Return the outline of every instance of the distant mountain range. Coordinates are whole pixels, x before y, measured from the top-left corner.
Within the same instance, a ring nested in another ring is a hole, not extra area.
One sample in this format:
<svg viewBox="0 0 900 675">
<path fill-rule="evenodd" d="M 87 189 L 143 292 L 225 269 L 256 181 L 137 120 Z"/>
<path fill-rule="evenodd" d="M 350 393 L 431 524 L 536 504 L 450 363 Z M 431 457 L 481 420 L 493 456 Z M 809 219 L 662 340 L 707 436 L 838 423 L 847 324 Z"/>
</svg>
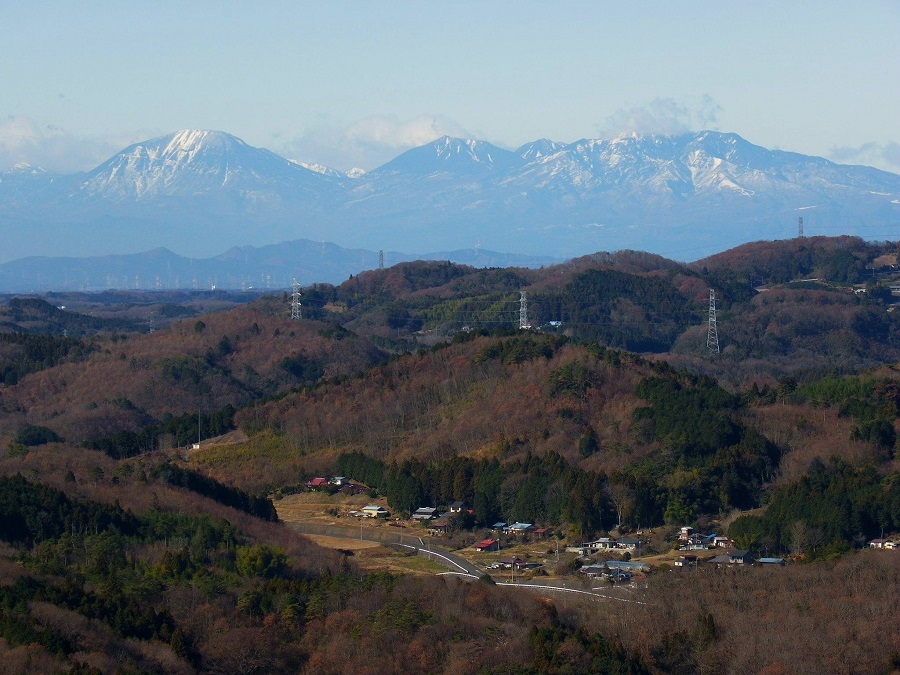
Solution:
<svg viewBox="0 0 900 675">
<path fill-rule="evenodd" d="M 62 175 L 23 165 L 0 174 L 0 262 L 28 256 L 94 256 L 166 247 L 185 255 L 207 258 L 231 247 L 307 239 L 372 250 L 443 251 L 484 248 L 561 259 L 601 250 L 642 249 L 680 260 L 692 260 L 749 241 L 795 237 L 800 215 L 806 221 L 806 234 L 856 234 L 869 239 L 900 239 L 900 176 L 868 167 L 839 165 L 824 159 L 758 147 L 733 134 L 706 131 L 670 137 L 628 135 L 610 140 L 582 140 L 568 145 L 540 139 L 511 152 L 482 141 L 445 137 L 408 151 L 373 171 L 345 173 L 289 160 L 218 131 L 183 131 L 132 145 L 88 173 Z"/>
<path fill-rule="evenodd" d="M 345 249 L 331 243 L 297 240 L 263 247 L 244 246 L 232 248 L 222 254 L 207 258 L 194 258 L 178 255 L 163 247 L 140 253 L 77 257 L 32 256 L 0 264 L 0 293 L 19 293 L 53 291 L 92 291 L 112 289 L 282 289 L 291 287 L 293 279 L 305 286 L 317 283 L 339 284 L 359 272 L 378 268 L 382 254 L 385 266 L 416 260 L 444 260 L 479 267 L 539 267 L 563 262 L 550 257 L 507 254 L 478 249 L 418 254 L 387 251 L 383 253 L 361 249 Z"/>
</svg>

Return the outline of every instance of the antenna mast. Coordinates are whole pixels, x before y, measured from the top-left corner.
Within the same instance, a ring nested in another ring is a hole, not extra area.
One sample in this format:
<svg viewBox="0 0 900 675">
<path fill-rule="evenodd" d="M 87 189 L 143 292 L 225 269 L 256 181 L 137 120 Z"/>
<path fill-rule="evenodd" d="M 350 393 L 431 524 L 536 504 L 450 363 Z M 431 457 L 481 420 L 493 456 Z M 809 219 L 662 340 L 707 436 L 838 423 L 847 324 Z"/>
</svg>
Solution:
<svg viewBox="0 0 900 675">
<path fill-rule="evenodd" d="M 300 290 L 300 285 L 298 280 L 296 277 L 292 279 L 291 313 L 291 320 L 300 320 L 302 317 L 302 306 L 300 300 L 301 295 Z"/>
<path fill-rule="evenodd" d="M 714 289 L 709 289 L 709 304 L 708 327 L 707 347 L 709 351 L 714 353 L 719 354 L 720 350 L 717 329 L 715 295 Z"/>
</svg>

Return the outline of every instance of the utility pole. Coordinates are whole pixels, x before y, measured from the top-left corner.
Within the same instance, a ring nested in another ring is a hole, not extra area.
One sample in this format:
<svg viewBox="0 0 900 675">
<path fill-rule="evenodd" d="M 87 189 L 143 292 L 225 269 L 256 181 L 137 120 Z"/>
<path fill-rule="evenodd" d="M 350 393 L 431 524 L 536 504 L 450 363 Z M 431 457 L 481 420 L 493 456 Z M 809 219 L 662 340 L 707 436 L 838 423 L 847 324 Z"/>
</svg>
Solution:
<svg viewBox="0 0 900 675">
<path fill-rule="evenodd" d="M 714 289 L 709 289 L 709 296 L 708 327 L 707 347 L 709 351 L 719 355 L 720 351 L 717 329 L 715 295 Z"/>
</svg>

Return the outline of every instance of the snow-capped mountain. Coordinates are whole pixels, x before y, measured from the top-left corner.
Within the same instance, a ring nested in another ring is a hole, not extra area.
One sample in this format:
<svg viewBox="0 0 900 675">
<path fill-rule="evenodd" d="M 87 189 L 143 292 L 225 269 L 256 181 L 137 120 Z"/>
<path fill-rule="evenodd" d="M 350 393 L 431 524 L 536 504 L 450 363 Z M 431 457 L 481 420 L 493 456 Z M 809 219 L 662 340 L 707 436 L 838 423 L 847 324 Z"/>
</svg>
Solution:
<svg viewBox="0 0 900 675">
<path fill-rule="evenodd" d="M 77 189 L 82 195 L 101 196 L 106 199 L 145 199 L 160 196 L 187 196 L 225 191 L 270 192 L 276 189 L 309 187 L 322 174 L 289 161 L 267 150 L 252 147 L 232 135 L 219 131 L 183 130 L 176 133 L 133 144 L 88 173 Z"/>
<path fill-rule="evenodd" d="M 303 165 L 250 145 L 222 131 L 182 131 L 130 146 L 87 174 L 62 176 L 23 166 L 0 174 L 0 236 L 4 244 L 1 262 L 26 255 L 89 255 L 166 246 L 181 253 L 202 257 L 235 245 L 258 245 L 302 238 L 367 249 L 452 250 L 480 245 L 501 251 L 569 257 L 601 250 L 641 249 L 686 261 L 748 241 L 795 236 L 797 217 L 803 214 L 808 234 L 855 234 L 878 239 L 900 239 L 900 176 L 866 167 L 839 165 L 824 159 L 762 148 L 734 134 L 705 131 L 677 136 L 626 135 L 611 139 L 583 139 L 567 145 L 542 139 L 511 151 L 477 140 L 444 137 L 406 152 L 373 171 L 340 173 L 317 165 Z"/>
<path fill-rule="evenodd" d="M 460 139 L 444 136 L 428 144 L 408 150 L 389 162 L 369 173 L 368 176 L 405 176 L 413 178 L 432 177 L 438 175 L 449 177 L 454 176 L 462 176 L 507 170 L 521 164 L 521 159 L 513 152 L 498 147 L 484 141 Z"/>
<path fill-rule="evenodd" d="M 518 148 L 515 153 L 527 161 L 537 160 L 543 157 L 554 154 L 565 147 L 565 144 L 558 143 L 547 139 L 539 139 L 539 140 L 528 143 Z"/>
</svg>

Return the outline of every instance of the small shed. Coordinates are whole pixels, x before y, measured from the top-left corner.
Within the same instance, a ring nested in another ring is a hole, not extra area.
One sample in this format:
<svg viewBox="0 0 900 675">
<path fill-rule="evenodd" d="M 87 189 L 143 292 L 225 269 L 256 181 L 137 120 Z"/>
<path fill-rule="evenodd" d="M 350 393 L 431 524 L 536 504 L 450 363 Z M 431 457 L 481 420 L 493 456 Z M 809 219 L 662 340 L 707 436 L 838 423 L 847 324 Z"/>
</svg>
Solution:
<svg viewBox="0 0 900 675">
<path fill-rule="evenodd" d="M 687 567 L 696 564 L 697 560 L 697 555 L 684 555 L 677 558 L 674 562 L 674 566 L 679 567 Z"/>
</svg>

